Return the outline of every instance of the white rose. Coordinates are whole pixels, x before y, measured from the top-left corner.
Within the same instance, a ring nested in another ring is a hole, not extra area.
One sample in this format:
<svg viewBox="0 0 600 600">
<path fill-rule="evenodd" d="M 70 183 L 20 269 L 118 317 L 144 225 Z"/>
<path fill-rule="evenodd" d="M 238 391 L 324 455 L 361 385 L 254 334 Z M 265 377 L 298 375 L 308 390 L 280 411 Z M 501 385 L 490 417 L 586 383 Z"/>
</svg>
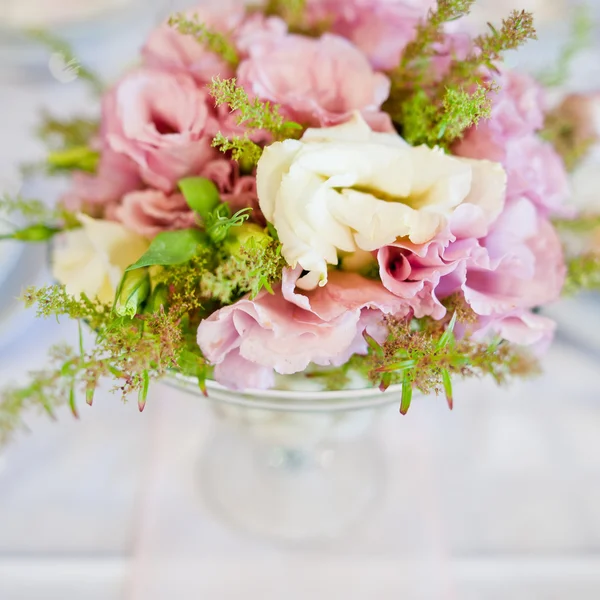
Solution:
<svg viewBox="0 0 600 600">
<path fill-rule="evenodd" d="M 266 219 L 274 225 L 282 242 L 282 255 L 293 268 L 299 265 L 308 272 L 298 283 L 299 287 L 310 289 L 327 282 L 327 264 L 338 264 L 338 252 L 373 251 L 405 237 L 415 244 L 427 243 L 446 226 L 452 213 L 462 202 L 485 206 L 486 213 L 496 218 L 503 208 L 506 183 L 506 174 L 500 164 L 449 156 L 441 150 L 424 146 L 412 147 L 396 134 L 373 132 L 358 113 L 350 122 L 330 128 L 308 129 L 300 140 L 286 140 L 266 147 L 258 165 L 257 180 L 259 202 Z"/>
<path fill-rule="evenodd" d="M 60 238 L 53 254 L 52 267 L 53 275 L 57 281 L 65 286 L 68 294 L 78 298 L 83 292 L 90 298 L 96 297 L 103 303 L 112 304 L 117 288 L 126 268 L 140 258 L 149 246 L 148 240 L 129 230 L 119 223 L 103 220 L 98 220 L 82 214 L 78 218 L 83 228 L 66 231 Z"/>
</svg>

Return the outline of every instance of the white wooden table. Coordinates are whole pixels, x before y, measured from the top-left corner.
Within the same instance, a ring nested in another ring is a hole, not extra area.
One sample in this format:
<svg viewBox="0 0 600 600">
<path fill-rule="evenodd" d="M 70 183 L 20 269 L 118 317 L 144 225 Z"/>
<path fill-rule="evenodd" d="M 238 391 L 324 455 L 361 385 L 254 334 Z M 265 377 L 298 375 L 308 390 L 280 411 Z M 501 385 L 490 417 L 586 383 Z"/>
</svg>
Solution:
<svg viewBox="0 0 600 600">
<path fill-rule="evenodd" d="M 97 394 L 93 409 L 82 405 L 80 422 L 63 410 L 55 423 L 35 414 L 30 419 L 31 433 L 21 435 L 0 456 L 0 600 L 176 600 L 258 598 L 262 600 L 330 599 L 525 600 L 598 600 L 600 591 L 600 358 L 559 342 L 545 359 L 546 375 L 501 391 L 488 382 L 476 381 L 457 386 L 455 410 L 450 414 L 441 399 L 420 400 L 403 419 L 392 406 L 379 431 L 388 474 L 387 488 L 367 519 L 341 539 L 316 546 L 293 547 L 253 538 L 223 525 L 205 506 L 196 466 L 215 424 L 208 402 L 160 386 L 152 391 L 145 412 L 140 416 L 134 403 L 124 406 L 108 393 Z M 65 113 L 85 102 L 75 85 L 47 84 L 3 84 L 0 96 L 0 173 L 11 173 L 15 164 L 37 150 L 36 142 L 23 136 L 24 128 L 35 123 L 35 108 L 51 104 Z M 42 365 L 46 348 L 56 340 L 76 338 L 76 328 L 28 318 L 22 322 L 22 334 L 8 347 L 0 347 L 0 385 L 22 377 L 25 369 Z M 600 328 L 588 334 L 600 338 Z"/>
</svg>

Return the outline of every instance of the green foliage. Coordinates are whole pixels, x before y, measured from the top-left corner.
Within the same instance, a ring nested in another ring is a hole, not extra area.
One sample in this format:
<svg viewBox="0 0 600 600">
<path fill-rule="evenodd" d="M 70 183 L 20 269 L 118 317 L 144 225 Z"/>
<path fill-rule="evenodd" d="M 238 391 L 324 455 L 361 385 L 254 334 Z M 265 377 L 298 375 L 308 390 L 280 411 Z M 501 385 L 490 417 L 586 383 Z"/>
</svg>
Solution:
<svg viewBox="0 0 600 600">
<path fill-rule="evenodd" d="M 232 112 L 239 111 L 237 115 L 237 123 L 251 130 L 261 130 L 269 132 L 277 139 L 284 139 L 288 137 L 294 132 L 303 129 L 300 125 L 293 122 L 285 121 L 279 111 L 280 105 L 274 105 L 267 101 L 262 101 L 257 98 L 250 100 L 246 91 L 242 86 L 238 85 L 235 78 L 224 80 L 216 76 L 208 88 L 215 101 L 217 106 L 228 105 Z"/>
<path fill-rule="evenodd" d="M 60 206 L 51 208 L 39 200 L 23 198 L 19 196 L 13 197 L 8 195 L 0 196 L 0 214 L 16 219 L 22 226 L 15 226 L 11 233 L 0 235 L 0 241 L 9 239 L 27 242 L 39 242 L 46 241 L 65 229 L 79 227 L 79 223 L 74 215 Z"/>
<path fill-rule="evenodd" d="M 573 219 L 555 219 L 552 224 L 561 231 L 579 234 L 588 234 L 596 230 L 600 230 L 600 214 L 583 214 Z"/>
<path fill-rule="evenodd" d="M 179 13 L 170 17 L 168 24 L 177 30 L 182 34 L 192 36 L 209 50 L 222 57 L 226 62 L 235 67 L 239 62 L 239 57 L 234 44 L 226 34 L 212 29 L 200 21 L 196 14 L 189 18 L 183 14 Z"/>
<path fill-rule="evenodd" d="M 196 229 L 183 229 L 185 230 L 167 231 L 159 233 L 152 241 L 148 249 L 140 259 L 128 267 L 127 271 L 157 265 L 162 266 L 180 264 L 187 262 L 202 251 L 208 247 L 208 238 L 206 234 Z"/>
<path fill-rule="evenodd" d="M 460 137 L 466 129 L 478 123 L 481 118 L 489 118 L 491 110 L 491 102 L 488 96 L 488 89 L 482 85 L 476 84 L 474 92 L 470 93 L 461 88 L 447 88 L 446 92 L 442 99 L 442 107 L 432 101 L 429 95 L 423 90 L 419 90 L 413 94 L 401 105 L 400 114 L 403 137 L 412 145 L 426 144 L 430 146 L 440 145 L 445 147 L 454 140 Z"/>
<path fill-rule="evenodd" d="M 596 252 L 589 252 L 578 256 L 570 258 L 567 262 L 567 276 L 563 293 L 572 294 L 583 291 L 596 290 L 600 290 L 600 253 Z"/>
<path fill-rule="evenodd" d="M 69 44 L 45 30 L 37 29 L 31 29 L 28 33 L 31 38 L 44 45 L 50 51 L 62 55 L 64 63 L 71 66 L 77 70 L 77 77 L 89 83 L 93 91 L 98 94 L 103 93 L 105 86 L 99 77 L 93 72 L 84 66 L 74 54 Z"/>
<path fill-rule="evenodd" d="M 217 106 L 227 105 L 232 112 L 236 112 L 236 121 L 238 125 L 245 128 L 246 132 L 244 136 L 235 136 L 229 139 L 219 132 L 213 141 L 213 146 L 224 152 L 231 152 L 233 159 L 239 161 L 245 160 L 248 164 L 256 164 L 263 150 L 256 143 L 251 140 L 251 135 L 259 131 L 270 133 L 274 140 L 279 140 L 294 137 L 303 127 L 297 123 L 286 121 L 280 113 L 278 105 L 273 105 L 267 101 L 263 102 L 258 97 L 251 100 L 243 87 L 238 85 L 235 78 L 224 80 L 216 76 L 208 88 L 215 101 Z"/>
<path fill-rule="evenodd" d="M 307 0 L 268 0 L 263 10 L 267 16 L 277 16 L 287 22 L 290 32 L 309 34 L 310 30 L 306 22 L 306 8 Z"/>
<path fill-rule="evenodd" d="M 50 353 L 50 365 L 47 369 L 30 373 L 30 381 L 25 387 L 9 389 L 0 400 L 0 441 L 4 441 L 23 424 L 23 412 L 39 406 L 52 416 L 57 406 L 68 404 L 76 415 L 77 396 L 81 395 L 88 403 L 92 402 L 95 390 L 103 379 L 112 379 L 115 383 L 113 389 L 125 399 L 132 393 L 137 393 L 140 410 L 144 407 L 150 382 L 163 377 L 173 368 L 205 379 L 209 371 L 194 341 L 195 333 L 177 311 L 166 310 L 162 304 L 156 312 L 139 312 L 132 318 L 120 316 L 108 306 L 82 296 L 78 299 L 69 296 L 61 285 L 30 290 L 25 293 L 26 306 L 36 305 L 38 316 L 64 316 L 86 322 L 96 334 L 95 344 L 88 351 L 81 338 L 78 350 L 63 346 L 55 346 Z"/>
<path fill-rule="evenodd" d="M 429 77 L 429 60 L 436 54 L 435 45 L 444 41 L 444 26 L 448 23 L 467 15 L 476 0 L 438 0 L 437 9 L 430 9 L 428 17 L 418 25 L 414 40 L 409 43 L 404 50 L 400 64 L 393 74 L 393 82 L 396 89 L 411 89 L 416 84 L 423 84 Z"/>
<path fill-rule="evenodd" d="M 88 147 L 91 139 L 97 134 L 99 127 L 98 121 L 88 118 L 76 117 L 66 120 L 62 120 L 52 116 L 47 113 L 43 113 L 41 122 L 36 131 L 37 135 L 46 146 L 51 149 L 58 150 L 77 147 Z"/>
<path fill-rule="evenodd" d="M 368 354 L 364 356 L 354 355 L 348 363 L 339 368 L 312 372 L 307 375 L 312 378 L 319 377 L 329 389 L 342 389 L 350 380 L 351 374 L 356 374 L 385 390 L 392 384 L 402 384 L 401 403 L 400 409 L 403 415 L 409 410 L 414 389 L 426 394 L 444 394 L 451 409 L 453 405 L 452 377 L 471 377 L 492 376 L 498 384 L 503 384 L 512 376 L 527 376 L 537 373 L 539 368 L 535 360 L 521 347 L 497 340 L 489 343 L 476 342 L 467 337 L 458 340 L 452 330 L 459 318 L 456 312 L 451 321 L 436 322 L 429 319 L 404 319 L 386 318 L 389 334 L 387 339 L 382 345 L 366 334 L 364 335 L 369 347 Z"/>
<path fill-rule="evenodd" d="M 467 14 L 473 4 L 472 0 L 441 0 L 436 10 L 431 10 L 426 21 L 419 26 L 416 38 L 406 48 L 399 66 L 391 75 L 392 89 L 386 108 L 394 120 L 402 126 L 403 136 L 413 145 L 423 144 L 436 145 L 447 148 L 470 127 L 476 124 L 480 119 L 489 117 L 491 105 L 488 95 L 497 88 L 485 73 L 484 68 L 494 71 L 504 52 L 515 49 L 527 41 L 536 37 L 531 15 L 524 11 L 514 11 L 504 22 L 499 30 L 490 24 L 490 32 L 473 39 L 473 48 L 464 60 L 453 59 L 446 74 L 437 80 L 432 64 L 437 45 L 444 42 L 445 36 L 443 29 L 444 24 Z"/>
<path fill-rule="evenodd" d="M 577 55 L 582 51 L 589 47 L 592 42 L 594 25 L 589 6 L 584 4 L 573 7 L 573 19 L 571 35 L 569 40 L 563 49 L 557 60 L 553 69 L 539 75 L 539 79 L 541 83 L 548 87 L 553 86 L 561 86 L 565 84 L 569 76 L 572 64 Z"/>
<path fill-rule="evenodd" d="M 214 271 L 205 273 L 201 279 L 201 293 L 203 297 L 215 301 L 221 305 L 228 305 L 248 293 L 252 300 L 264 289 L 273 294 L 273 285 L 281 281 L 283 270 L 287 265 L 281 254 L 281 245 L 275 239 L 265 236 L 262 238 L 250 237 L 238 248 L 236 253 L 224 258 Z"/>
</svg>

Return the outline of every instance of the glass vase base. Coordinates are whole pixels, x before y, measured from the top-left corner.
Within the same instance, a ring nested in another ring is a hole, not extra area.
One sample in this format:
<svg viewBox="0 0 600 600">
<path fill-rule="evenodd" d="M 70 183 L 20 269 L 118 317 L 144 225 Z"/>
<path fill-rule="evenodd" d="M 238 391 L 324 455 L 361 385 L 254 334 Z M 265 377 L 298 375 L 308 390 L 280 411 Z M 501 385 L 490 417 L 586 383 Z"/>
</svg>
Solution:
<svg viewBox="0 0 600 600">
<path fill-rule="evenodd" d="M 360 521 L 380 496 L 384 480 L 384 469 L 380 448 L 369 438 L 336 441 L 307 448 L 288 447 L 263 443 L 245 435 L 235 428 L 219 431 L 206 448 L 201 463 L 201 482 L 204 498 L 210 509 L 235 528 L 263 537 L 295 542 L 324 540 L 338 537 Z"/>
</svg>

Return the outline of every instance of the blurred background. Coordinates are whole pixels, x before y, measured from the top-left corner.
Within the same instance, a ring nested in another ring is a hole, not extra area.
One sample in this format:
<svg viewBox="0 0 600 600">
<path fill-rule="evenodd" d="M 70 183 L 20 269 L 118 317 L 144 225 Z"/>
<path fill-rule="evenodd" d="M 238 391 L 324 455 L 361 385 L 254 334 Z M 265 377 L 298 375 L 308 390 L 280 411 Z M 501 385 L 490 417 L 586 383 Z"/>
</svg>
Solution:
<svg viewBox="0 0 600 600">
<path fill-rule="evenodd" d="M 407 418 L 399 415 L 395 404 L 385 410 L 374 433 L 385 475 L 374 503 L 349 530 L 337 538 L 293 544 L 245 533 L 217 516 L 206 501 L 199 464 L 203 453 L 215 451 L 210 439 L 218 425 L 208 402 L 164 386 L 153 388 L 142 416 L 134 403 L 125 405 L 107 392 L 96 396 L 93 408 L 83 407 L 78 422 L 65 410 L 53 422 L 32 414 L 29 429 L 0 451 L 0 600 L 122 600 L 259 598 L 263 600 L 327 599 L 536 600 L 598 600 L 600 591 L 600 302 L 592 296 L 562 302 L 548 310 L 561 323 L 557 341 L 544 361 L 544 376 L 500 390 L 487 380 L 457 385 L 454 411 L 450 414 L 441 398 L 415 401 Z M 22 28 L 45 27 L 72 43 L 78 57 L 110 80 L 132 63 L 146 34 L 170 13 L 199 2 L 157 0 L 0 0 L 0 191 L 52 198 L 52 190 L 24 180 L 19 165 L 42 158 L 44 150 L 33 134 L 39 113 L 44 107 L 63 117 L 76 112 L 94 114 L 96 108 L 74 70 L 53 59 L 18 33 Z M 26 371 L 43 366 L 48 347 L 61 340 L 76 340 L 76 325 L 36 320 L 14 300 L 26 285 L 49 281 L 44 248 L 22 248 L 8 244 L 0 246 L 0 386 L 22 380 Z M 568 35 L 575 3 L 568 0 L 480 0 L 472 18 L 475 25 L 503 18 L 513 7 L 535 11 L 540 40 L 509 59 L 511 64 L 535 73 L 554 62 Z M 600 0 L 590 0 L 598 45 L 584 50 L 575 61 L 568 91 L 600 89 Z M 575 191 L 579 202 L 600 207 L 600 170 L 597 164 L 576 175 Z M 240 496 L 240 506 L 256 500 Z"/>
</svg>

